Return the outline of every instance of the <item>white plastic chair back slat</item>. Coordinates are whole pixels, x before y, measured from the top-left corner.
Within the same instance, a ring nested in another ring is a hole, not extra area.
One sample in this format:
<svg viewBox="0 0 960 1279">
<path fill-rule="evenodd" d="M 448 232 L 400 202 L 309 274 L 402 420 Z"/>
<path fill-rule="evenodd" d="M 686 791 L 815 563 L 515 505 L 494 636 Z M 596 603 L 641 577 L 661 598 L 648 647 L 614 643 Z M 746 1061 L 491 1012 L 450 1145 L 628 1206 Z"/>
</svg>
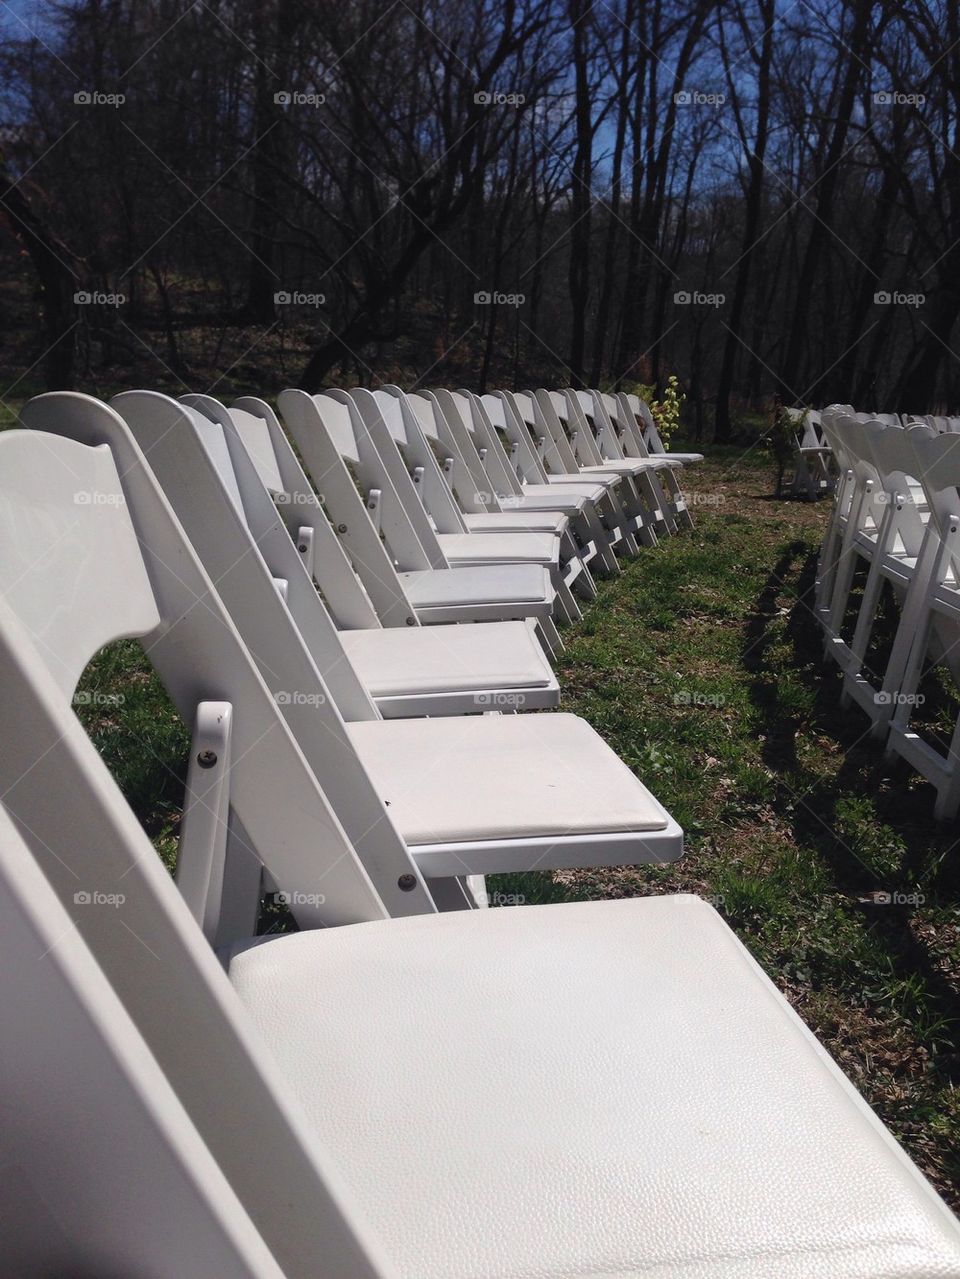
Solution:
<svg viewBox="0 0 960 1279">
<path fill-rule="evenodd" d="M 333 617 L 340 629 L 378 629 L 382 626 L 372 600 L 332 527 L 331 523 L 273 409 L 265 402 L 254 397 L 243 397 L 227 410 L 219 402 L 208 396 L 185 396 L 183 400 L 218 420 L 231 422 L 247 454 L 254 447 L 253 463 L 268 491 L 276 494 L 277 508 L 292 538 L 298 538 L 303 527 L 309 529 L 314 539 L 314 574 Z"/>
<path fill-rule="evenodd" d="M 377 488 L 381 494 L 381 527 L 388 546 L 402 570 L 437 569 L 449 567 L 396 440 L 386 423 L 379 403 L 372 392 L 362 389 L 343 391 L 334 389 L 322 398 L 351 404 L 355 410 L 353 422 L 359 449 L 358 476 L 361 486 L 368 491 Z M 394 399 L 391 411 L 394 421 L 398 420 L 393 407 L 401 408 Z M 406 443 L 408 436 L 404 426 L 400 435 Z"/>
<path fill-rule="evenodd" d="M 280 889 L 295 888 L 304 895 L 292 911 L 304 927 L 385 917 L 387 912 L 265 682 L 129 430 L 114 408 L 76 393 L 53 393 L 32 399 L 20 413 L 28 432 L 0 432 L 0 508 L 22 489 L 21 466 L 29 473 L 29 444 L 38 459 L 62 437 L 93 455 L 112 456 L 116 473 L 122 475 L 122 489 L 160 624 L 148 634 L 149 657 L 185 723 L 192 724 L 201 701 L 225 702 L 235 707 L 232 730 L 234 752 L 230 773 L 230 807 L 248 836 L 250 851 L 263 862 Z M 66 584 L 58 578 L 59 562 L 34 559 L 35 590 L 64 595 Z M 134 563 L 129 576 L 103 584 L 105 616 L 112 607 L 112 596 L 139 595 Z M 55 673 L 63 693 L 73 693 L 56 656 L 32 641 L 37 662 Z M 31 605 L 18 594 L 4 593 L 7 609 L 17 615 L 20 627 L 31 627 Z M 154 396 L 162 427 L 183 414 L 180 406 L 160 395 Z M 80 648 L 68 638 L 74 669 L 89 639 Z M 60 500 L 72 511 L 72 497 L 64 490 Z M 71 531 L 78 537 L 85 527 L 77 524 Z M 271 590 L 271 606 L 279 601 Z"/>
<path fill-rule="evenodd" d="M 232 485 L 250 505 L 251 521 L 225 501 L 230 489 L 207 447 L 212 431 L 222 434 L 224 428 L 192 409 L 154 392 L 125 392 L 113 404 L 124 417 L 179 518 L 185 532 L 228 609 L 279 710 L 331 804 L 349 840 L 366 867 L 391 916 L 432 912 L 431 897 L 377 790 L 351 744 L 344 714 L 353 721 L 381 719 L 378 711 L 360 681 L 298 555 L 253 470 Z M 288 580 L 287 603 L 282 602 L 274 586 L 278 575 Z M 413 876 L 408 892 L 397 885 L 403 876 Z M 237 464 L 242 467 L 246 456 L 237 440 Z M 267 563 L 259 544 L 267 541 L 266 550 L 275 561 Z M 301 890 L 302 886 L 287 882 L 280 887 Z"/>
<path fill-rule="evenodd" d="M 473 437 L 466 429 L 458 411 L 449 401 L 449 393 L 439 392 L 424 394 L 409 394 L 407 398 L 427 439 L 442 452 L 445 467 L 450 459 L 454 468 L 448 478 L 463 511 L 469 514 L 500 513 L 501 508 L 480 460 Z M 441 405 L 441 394 L 445 396 Z"/>
<path fill-rule="evenodd" d="M 552 439 L 555 453 L 556 464 L 549 467 L 552 472 L 576 475 L 579 470 L 579 464 L 554 401 L 553 394 L 545 389 L 539 389 L 532 396 L 528 396 L 532 401 L 540 420 Z"/>
<path fill-rule="evenodd" d="M 348 405 L 331 397 L 314 397 L 322 401 L 324 425 L 341 457 L 358 465 L 361 460 L 360 446 Z"/>
<path fill-rule="evenodd" d="M 397 444 L 403 447 L 409 444 L 409 438 L 404 423 L 404 417 L 400 403 L 394 396 L 388 393 L 383 389 L 379 389 L 369 393 L 378 407 L 384 422 L 391 436 Z"/>
<path fill-rule="evenodd" d="M 281 392 L 278 402 L 282 416 L 295 440 L 311 477 L 323 498 L 330 519 L 344 540 L 345 549 L 358 571 L 384 626 L 420 625 L 416 613 L 404 589 L 395 564 L 372 522 L 347 466 L 359 464 L 359 446 L 351 423 L 352 406 L 327 396 L 312 396 L 302 391 L 292 389 Z M 422 562 L 416 567 L 431 567 L 421 547 Z"/>
<path fill-rule="evenodd" d="M 316 1138 L 263 1040 L 254 1030 L 227 977 L 154 850 L 16 614 L 0 598 L 0 715 L 5 741 L 0 757 L 0 793 L 39 867 L 134 1023 L 219 1167 L 251 1217 L 287 1279 L 309 1279 L 328 1273 L 379 1279 L 390 1272 L 355 1210 L 326 1151 Z M 93 904 L 93 892 L 124 897 L 119 906 Z M 285 840 L 281 807 L 271 811 L 277 840 Z M 312 831 L 314 856 L 328 838 L 320 825 Z M 221 661 L 228 620 L 216 621 Z M 1 478 L 11 475 L 0 435 Z M 31 401 L 35 417 L 56 396 Z M 77 892 L 91 893 L 90 906 L 76 905 Z M 274 792 L 281 804 L 297 803 L 295 796 Z M 271 734 L 274 753 L 281 744 L 282 731 Z M 185 659 L 196 660 L 186 635 Z M 268 786 L 282 785 L 282 776 L 273 776 Z M 141 1257 L 126 1272 L 138 1271 Z M 332 875 L 324 884 L 333 893 Z"/>
<path fill-rule="evenodd" d="M 500 496 L 500 501 L 521 495 L 523 487 L 520 478 L 510 460 L 483 403 L 479 397 L 468 391 L 451 392 L 451 401 L 458 411 L 474 437 L 478 448 L 484 450 L 483 467 L 489 479 L 491 490 Z"/>
<path fill-rule="evenodd" d="M 413 506 L 407 509 L 416 519 L 415 526 L 423 544 L 436 543 L 437 565 L 447 567 L 436 533 L 463 534 L 469 531 L 431 444 L 406 393 L 400 387 L 389 385 L 371 394 L 376 411 L 367 399 L 369 392 L 347 392 L 359 405 L 384 467 L 400 464 L 404 474 L 398 485 L 398 491 L 404 498 L 404 487 Z M 392 449 L 380 433 L 383 428 L 378 416 L 383 420 L 396 447 Z M 419 468 L 420 477 L 417 486 L 411 482 L 410 468 Z M 421 505 L 425 518 L 422 524 L 420 517 Z"/>
<path fill-rule="evenodd" d="M 3 1127 L 4 1173 L 0 1180 L 0 1219 L 17 1226 L 4 1231 L 4 1271 L 11 1275 L 178 1273 L 202 1279 L 282 1279 L 281 1271 L 97 963 L 7 813 L 0 804 L 0 1001 L 4 1010 L 3 1089 L 5 1099 Z M 124 901 L 100 910 L 124 911 Z M 89 909 L 98 910 L 91 891 Z"/>
<path fill-rule="evenodd" d="M 108 448 L 89 449 L 70 440 L 50 437 L 41 448 L 32 432 L 12 431 L 3 433 L 4 476 L 0 477 L 0 593 L 23 620 L 63 691 L 71 695 L 87 663 L 103 646 L 122 637 L 141 636 L 157 628 L 160 620 L 114 461 Z"/>
<path fill-rule="evenodd" d="M 239 438 L 243 444 L 267 491 L 273 494 L 284 493 L 284 484 L 271 438 L 268 424 L 265 419 L 235 405 L 230 411 L 230 417 Z"/>
</svg>

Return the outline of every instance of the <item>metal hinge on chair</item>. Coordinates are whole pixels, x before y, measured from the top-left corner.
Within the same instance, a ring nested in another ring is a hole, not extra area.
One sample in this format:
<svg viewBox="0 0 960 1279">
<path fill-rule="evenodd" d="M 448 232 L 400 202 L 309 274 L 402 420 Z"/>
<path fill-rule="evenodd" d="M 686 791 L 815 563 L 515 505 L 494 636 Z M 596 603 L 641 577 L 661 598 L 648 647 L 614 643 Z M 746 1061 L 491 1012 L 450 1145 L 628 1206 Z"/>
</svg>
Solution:
<svg viewBox="0 0 960 1279">
<path fill-rule="evenodd" d="M 186 785 L 175 882 L 188 907 L 210 941 L 215 938 L 220 914 L 228 829 L 229 781 L 231 763 L 232 705 L 226 702 L 205 701 L 198 703 Z"/>
<path fill-rule="evenodd" d="M 309 526 L 303 526 L 297 529 L 296 543 L 298 552 L 310 577 L 314 577 L 314 559 L 315 555 L 314 534 L 313 528 Z"/>
<path fill-rule="evenodd" d="M 373 488 L 368 493 L 366 502 L 366 506 L 373 524 L 378 535 L 381 533 L 382 513 L 381 499 L 382 495 L 381 489 Z"/>
</svg>

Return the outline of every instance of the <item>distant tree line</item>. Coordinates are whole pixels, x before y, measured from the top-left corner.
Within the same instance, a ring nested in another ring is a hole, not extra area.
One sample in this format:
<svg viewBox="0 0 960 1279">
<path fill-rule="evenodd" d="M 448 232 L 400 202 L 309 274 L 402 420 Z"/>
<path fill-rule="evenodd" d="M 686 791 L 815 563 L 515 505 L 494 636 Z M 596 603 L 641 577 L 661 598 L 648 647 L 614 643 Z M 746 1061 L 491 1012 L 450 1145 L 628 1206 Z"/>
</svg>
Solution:
<svg viewBox="0 0 960 1279">
<path fill-rule="evenodd" d="M 5 22 L 0 109 L 0 290 L 29 298 L 27 331 L 7 318 L 8 382 L 31 365 L 46 386 L 63 386 L 143 346 L 171 376 L 189 380 L 193 357 L 184 334 L 201 322 L 224 363 L 242 331 L 246 371 L 268 366 L 290 325 L 303 349 L 295 377 L 307 389 L 348 377 L 375 381 L 405 342 L 416 372 L 434 383 L 466 368 L 481 387 L 498 378 L 663 386 L 670 372 L 680 377 L 696 427 L 728 439 L 739 415 L 777 396 L 791 403 L 849 400 L 868 407 L 925 410 L 960 404 L 960 368 L 953 343 L 960 305 L 960 8 L 956 4 L 841 0 L 395 0 L 63 0 L 39 18 Z"/>
</svg>

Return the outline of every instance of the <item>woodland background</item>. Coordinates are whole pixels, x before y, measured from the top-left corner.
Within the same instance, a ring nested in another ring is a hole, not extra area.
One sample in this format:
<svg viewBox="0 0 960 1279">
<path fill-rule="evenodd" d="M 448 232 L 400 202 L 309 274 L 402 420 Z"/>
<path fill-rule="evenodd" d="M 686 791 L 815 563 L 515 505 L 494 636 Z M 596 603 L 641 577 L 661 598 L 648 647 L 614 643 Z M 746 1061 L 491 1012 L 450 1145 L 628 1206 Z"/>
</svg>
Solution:
<svg viewBox="0 0 960 1279">
<path fill-rule="evenodd" d="M 74 0 L 64 3 L 3 0 L 0 10 L 0 397 L 9 404 L 39 390 L 72 385 L 101 392 L 135 384 L 221 393 L 387 380 L 416 385 L 662 385 L 675 372 L 687 396 L 688 426 L 697 438 L 727 440 L 777 396 L 793 404 L 849 400 L 864 408 L 928 411 L 960 405 L 960 366 L 954 344 L 960 301 L 960 8 L 954 3 L 869 4 L 864 0 L 383 0 Z"/>
</svg>

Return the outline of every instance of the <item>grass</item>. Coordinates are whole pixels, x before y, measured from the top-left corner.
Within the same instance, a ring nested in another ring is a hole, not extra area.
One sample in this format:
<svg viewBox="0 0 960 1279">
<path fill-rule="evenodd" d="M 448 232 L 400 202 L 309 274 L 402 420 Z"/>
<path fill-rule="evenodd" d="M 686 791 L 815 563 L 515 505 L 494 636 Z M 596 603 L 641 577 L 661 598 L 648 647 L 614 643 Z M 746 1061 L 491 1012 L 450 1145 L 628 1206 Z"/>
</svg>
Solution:
<svg viewBox="0 0 960 1279">
<path fill-rule="evenodd" d="M 696 525 L 694 532 L 642 553 L 601 595 L 569 640 L 560 669 L 566 709 L 584 715 L 649 785 L 686 830 L 685 856 L 675 866 L 571 871 L 508 879 L 513 893 L 579 899 L 691 890 L 712 901 L 919 1164 L 955 1206 L 960 1205 L 960 1096 L 955 1087 L 960 1067 L 960 905 L 956 826 L 933 823 L 933 790 L 900 765 L 886 765 L 861 713 L 840 711 L 838 673 L 823 664 L 819 630 L 810 608 L 815 558 L 828 507 L 773 499 L 770 461 L 730 449 L 717 453 L 690 475 Z"/>
<path fill-rule="evenodd" d="M 584 715 L 654 791 L 686 830 L 686 855 L 674 866 L 612 868 L 496 877 L 490 889 L 532 902 L 690 891 L 711 899 L 834 1057 L 949 1201 L 960 1207 L 960 1101 L 955 1085 L 960 1065 L 960 913 L 955 826 L 935 825 L 931 790 L 901 766 L 886 765 L 859 712 L 840 712 L 838 673 L 823 665 L 818 630 L 809 606 L 816 550 L 827 515 L 826 506 L 773 500 L 769 459 L 722 450 L 690 475 L 696 529 L 643 553 L 602 590 L 580 625 L 568 632 L 560 672 L 565 708 Z M 184 728 L 134 646 L 122 643 L 99 656 L 80 687 L 91 695 L 80 711 L 168 864 L 173 863 L 187 749 Z"/>
</svg>

